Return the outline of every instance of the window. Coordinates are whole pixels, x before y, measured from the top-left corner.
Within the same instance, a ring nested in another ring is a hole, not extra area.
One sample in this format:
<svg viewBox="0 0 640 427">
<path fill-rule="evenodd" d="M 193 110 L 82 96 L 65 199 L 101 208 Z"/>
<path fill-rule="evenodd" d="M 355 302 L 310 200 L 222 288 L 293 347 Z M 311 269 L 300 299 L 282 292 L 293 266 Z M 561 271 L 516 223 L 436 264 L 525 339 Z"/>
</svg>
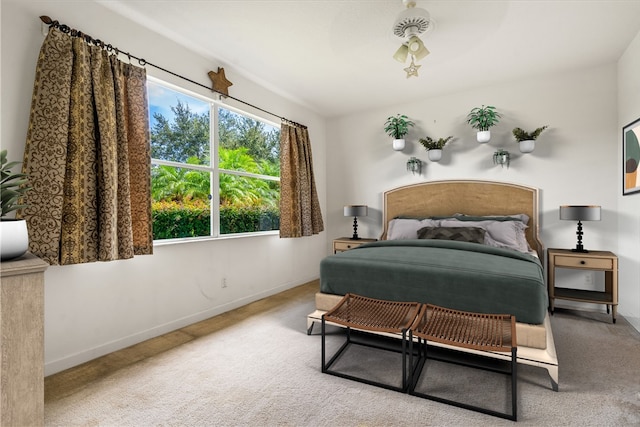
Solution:
<svg viewBox="0 0 640 427">
<path fill-rule="evenodd" d="M 152 167 L 152 203 L 154 240 L 199 237 L 262 232 L 279 229 L 280 169 L 279 156 L 280 127 L 215 101 L 150 78 L 147 83 L 149 100 Z"/>
</svg>

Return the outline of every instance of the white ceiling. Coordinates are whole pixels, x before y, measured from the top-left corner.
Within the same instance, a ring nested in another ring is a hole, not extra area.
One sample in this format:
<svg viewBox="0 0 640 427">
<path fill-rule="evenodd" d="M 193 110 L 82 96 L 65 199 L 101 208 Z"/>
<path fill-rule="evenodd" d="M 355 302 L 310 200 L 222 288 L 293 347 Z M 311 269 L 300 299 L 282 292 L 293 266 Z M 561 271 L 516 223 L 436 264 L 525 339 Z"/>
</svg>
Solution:
<svg viewBox="0 0 640 427">
<path fill-rule="evenodd" d="M 327 117 L 411 101 L 449 92 L 530 76 L 615 62 L 640 29 L 640 0 L 579 1 L 575 0 L 499 0 L 435 1 L 417 0 L 417 6 L 428 10 L 435 24 L 434 29 L 422 37 L 431 54 L 419 62 L 419 77 L 406 78 L 405 66 L 391 58 L 400 43 L 391 30 L 394 19 L 404 8 L 401 0 L 178 0 L 169 1 L 127 0 L 96 0 L 105 6 L 208 57 L 218 59 L 216 66 L 230 67 L 247 77 L 298 102 Z M 233 73 L 227 72 L 227 78 L 233 82 Z"/>
</svg>

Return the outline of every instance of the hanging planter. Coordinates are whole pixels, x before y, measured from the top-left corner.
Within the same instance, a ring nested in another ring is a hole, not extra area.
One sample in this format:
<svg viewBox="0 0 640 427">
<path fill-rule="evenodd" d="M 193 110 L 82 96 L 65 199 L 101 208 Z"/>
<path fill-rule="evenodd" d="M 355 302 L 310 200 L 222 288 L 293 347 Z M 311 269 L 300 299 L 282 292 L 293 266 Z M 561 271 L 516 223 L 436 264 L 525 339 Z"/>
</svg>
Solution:
<svg viewBox="0 0 640 427">
<path fill-rule="evenodd" d="M 478 131 L 477 134 L 477 142 L 480 143 L 485 143 L 489 142 L 491 137 L 491 133 L 490 130 L 485 130 L 487 131 Z"/>
<path fill-rule="evenodd" d="M 421 173 L 422 161 L 419 159 L 415 157 L 411 157 L 407 162 L 406 167 L 407 165 L 407 171 L 409 171 L 414 175 L 418 174 L 419 175 Z"/>
<path fill-rule="evenodd" d="M 485 106 L 483 105 L 480 107 L 473 108 L 467 116 L 467 122 L 475 129 L 477 129 L 477 139 L 478 143 L 485 143 L 489 141 L 491 137 L 490 130 L 488 130 L 499 122 L 500 114 L 496 111 L 494 106 Z"/>
<path fill-rule="evenodd" d="M 427 152 L 429 160 L 436 162 L 437 162 L 441 159 L 442 155 L 442 149 L 431 149 Z"/>
<path fill-rule="evenodd" d="M 514 136 L 519 144 L 519 148 L 522 153 L 529 153 L 534 151 L 535 147 L 535 141 L 540 134 L 549 126 L 545 125 L 536 129 L 532 132 L 527 132 L 519 128 L 514 128 L 512 132 Z"/>
<path fill-rule="evenodd" d="M 386 119 L 384 130 L 389 136 L 393 138 L 392 146 L 394 150 L 399 151 L 403 150 L 405 147 L 405 140 L 404 138 L 408 133 L 410 127 L 414 126 L 414 123 L 405 115 L 398 114 L 395 116 L 391 116 Z"/>
<path fill-rule="evenodd" d="M 522 140 L 524 141 L 519 141 L 519 146 L 520 152 L 525 153 L 529 153 L 534 151 L 535 147 L 535 140 Z"/>
<path fill-rule="evenodd" d="M 395 151 L 402 151 L 405 147 L 405 139 L 403 138 L 399 138 L 401 139 L 394 139 L 392 143 L 392 146 Z"/>
<path fill-rule="evenodd" d="M 428 156 L 430 160 L 436 162 L 440 160 L 442 156 L 442 150 L 446 143 L 450 141 L 454 137 L 450 136 L 445 138 L 441 138 L 437 140 L 434 140 L 428 136 L 419 140 L 419 141 L 428 151 Z"/>
<path fill-rule="evenodd" d="M 507 168 L 509 168 L 510 160 L 510 153 L 507 151 L 502 149 L 498 149 L 493 155 L 493 160 L 494 164 L 498 164 L 502 166 L 503 168 L 506 163 Z"/>
</svg>

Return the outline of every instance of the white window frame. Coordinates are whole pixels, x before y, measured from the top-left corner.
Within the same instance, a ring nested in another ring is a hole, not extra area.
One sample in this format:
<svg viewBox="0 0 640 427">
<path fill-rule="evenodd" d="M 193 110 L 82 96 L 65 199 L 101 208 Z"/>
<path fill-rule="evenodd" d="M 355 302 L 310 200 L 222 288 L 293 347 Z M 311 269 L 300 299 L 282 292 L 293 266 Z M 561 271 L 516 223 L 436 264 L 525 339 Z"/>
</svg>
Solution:
<svg viewBox="0 0 640 427">
<path fill-rule="evenodd" d="M 161 165 L 203 171 L 211 174 L 210 185 L 210 205 L 211 213 L 210 222 L 211 235 L 203 236 L 153 240 L 154 245 L 160 245 L 216 239 L 223 239 L 243 237 L 252 237 L 268 235 L 279 235 L 279 230 L 226 234 L 220 234 L 220 174 L 223 173 L 259 179 L 280 182 L 280 177 L 271 176 L 219 168 L 219 144 L 218 113 L 220 107 L 280 129 L 280 124 L 248 112 L 236 107 L 230 106 L 221 101 L 205 96 L 152 76 L 147 76 L 147 80 L 175 91 L 194 98 L 209 104 L 210 130 L 209 147 L 211 155 L 211 165 L 194 165 L 151 158 L 151 165 Z"/>
</svg>

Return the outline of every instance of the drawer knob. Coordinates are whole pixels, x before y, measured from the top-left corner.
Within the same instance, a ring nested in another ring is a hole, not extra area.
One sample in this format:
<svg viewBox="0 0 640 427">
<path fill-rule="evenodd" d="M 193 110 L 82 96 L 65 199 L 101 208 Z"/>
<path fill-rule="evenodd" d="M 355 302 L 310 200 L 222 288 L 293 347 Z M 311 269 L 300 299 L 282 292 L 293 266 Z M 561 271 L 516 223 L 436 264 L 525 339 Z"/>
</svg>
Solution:
<svg viewBox="0 0 640 427">
<path fill-rule="evenodd" d="M 351 245 L 347 245 L 347 248 L 351 248 Z"/>
<path fill-rule="evenodd" d="M 585 260 L 581 260 L 580 263 L 581 265 L 585 265 L 586 263 L 586 261 Z"/>
</svg>

